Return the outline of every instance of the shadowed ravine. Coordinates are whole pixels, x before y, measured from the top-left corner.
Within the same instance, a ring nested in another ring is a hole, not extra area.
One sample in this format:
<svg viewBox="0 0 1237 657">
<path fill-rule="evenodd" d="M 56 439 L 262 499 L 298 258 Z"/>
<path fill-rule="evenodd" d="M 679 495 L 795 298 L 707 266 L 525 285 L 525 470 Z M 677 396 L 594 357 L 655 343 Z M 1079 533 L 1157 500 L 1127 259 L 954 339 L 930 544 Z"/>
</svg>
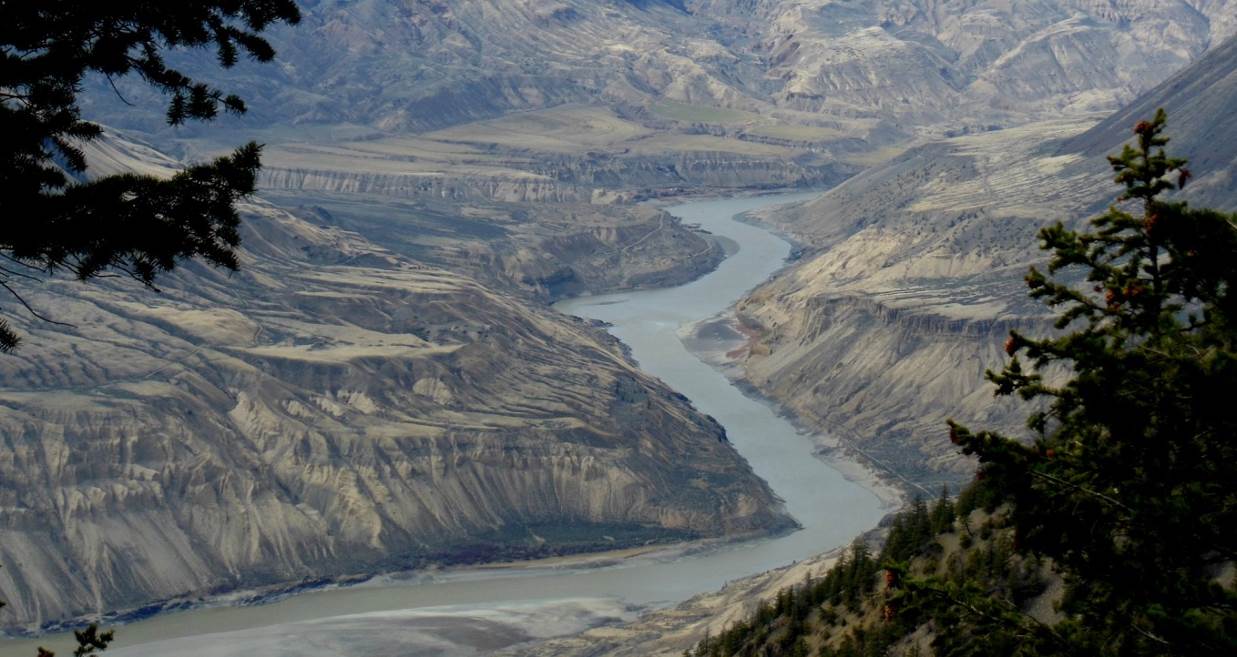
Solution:
<svg viewBox="0 0 1237 657">
<path fill-rule="evenodd" d="M 114 655 L 161 655 L 169 648 L 162 641 L 188 635 L 211 635 L 195 638 L 194 653 L 211 657 L 260 653 L 305 655 L 484 654 L 513 643 L 579 631 L 591 625 L 632 617 L 639 607 L 668 605 L 720 587 L 727 581 L 780 566 L 841 545 L 876 523 L 883 511 L 878 496 L 813 456 L 813 443 L 766 404 L 746 396 L 717 371 L 687 351 L 679 337 L 684 327 L 714 316 L 784 265 L 791 245 L 763 229 L 733 220 L 735 214 L 807 197 L 799 194 L 690 202 L 668 211 L 741 246 L 713 272 L 690 284 L 673 288 L 574 299 L 556 305 L 560 311 L 609 322 L 613 334 L 625 342 L 643 369 L 666 382 L 723 425 L 735 447 L 782 498 L 803 529 L 780 537 L 699 549 L 666 549 L 590 567 L 578 564 L 460 570 L 417 575 L 398 581 L 391 577 L 353 587 L 313 591 L 260 606 L 204 608 L 160 616 L 121 628 Z M 35 643 L 67 653 L 65 637 L 46 637 L 39 641 L 15 641 L 0 643 L 0 657 L 32 654 Z"/>
</svg>

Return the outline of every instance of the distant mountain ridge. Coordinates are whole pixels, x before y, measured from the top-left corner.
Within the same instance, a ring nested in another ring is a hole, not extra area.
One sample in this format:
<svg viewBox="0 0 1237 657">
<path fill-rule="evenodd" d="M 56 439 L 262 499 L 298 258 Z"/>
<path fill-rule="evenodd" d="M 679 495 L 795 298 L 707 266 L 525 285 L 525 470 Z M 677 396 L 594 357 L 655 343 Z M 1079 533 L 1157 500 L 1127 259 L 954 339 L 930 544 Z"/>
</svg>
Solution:
<svg viewBox="0 0 1237 657">
<path fill-rule="evenodd" d="M 1230 208 L 1237 206 L 1237 120 L 1223 120 L 1237 112 L 1237 38 L 1232 38 L 1208 51 L 1196 64 L 1177 73 L 1127 106 L 1085 132 L 1062 142 L 1056 149 L 1059 154 L 1080 153 L 1089 158 L 1101 157 L 1116 151 L 1128 141 L 1130 126 L 1164 108 L 1171 121 L 1171 151 L 1188 156 L 1194 178 L 1188 191 L 1189 198 L 1205 203 Z"/>
<path fill-rule="evenodd" d="M 784 115 L 803 122 L 840 121 L 851 125 L 852 136 L 935 125 L 965 126 L 1004 125 L 1058 112 L 1116 108 L 1237 30 L 1233 0 L 1038 1 L 1025 3 L 906 0 L 760 0 L 738 3 L 707 0 L 621 2 L 609 0 L 407 0 L 319 0 L 303 4 L 304 23 L 275 33 L 278 60 L 274 69 L 244 64 L 223 77 L 213 68 L 185 62 L 208 79 L 223 79 L 250 101 L 252 115 L 238 124 L 253 127 L 285 125 L 347 125 L 392 132 L 423 131 L 501 115 L 574 103 L 646 108 L 660 100 Z M 144 113 L 117 101 L 102 84 L 92 111 L 109 125 L 162 133 L 159 111 Z M 211 137 L 211 131 L 189 127 L 178 136 Z"/>
<path fill-rule="evenodd" d="M 172 129 L 164 125 L 160 99 L 139 84 L 122 84 L 123 102 L 106 81 L 95 81 L 86 115 L 139 135 L 182 160 L 198 160 L 254 138 L 267 145 L 262 186 L 289 194 L 364 193 L 395 197 L 548 203 L 617 203 L 700 189 L 825 187 L 890 157 L 915 140 L 1022 125 L 1038 119 L 1086 117 L 1116 108 L 1196 58 L 1235 29 L 1233 0 L 1142 0 L 1118 3 L 1066 0 L 1019 3 L 907 0 L 795 0 L 644 2 L 609 0 L 349 0 L 306 2 L 302 25 L 277 30 L 272 39 L 280 55 L 271 67 L 244 62 L 224 74 L 198 56 L 173 56 L 173 62 L 248 99 L 249 115 Z"/>
</svg>

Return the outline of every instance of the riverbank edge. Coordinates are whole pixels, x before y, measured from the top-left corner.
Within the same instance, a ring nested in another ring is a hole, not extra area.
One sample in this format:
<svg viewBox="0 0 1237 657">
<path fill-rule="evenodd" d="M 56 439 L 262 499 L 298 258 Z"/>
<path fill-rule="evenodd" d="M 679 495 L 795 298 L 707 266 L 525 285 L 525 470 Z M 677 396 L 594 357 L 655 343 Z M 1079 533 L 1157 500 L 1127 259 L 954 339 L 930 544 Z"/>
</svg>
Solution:
<svg viewBox="0 0 1237 657">
<path fill-rule="evenodd" d="M 679 336 L 687 350 L 721 373 L 737 388 L 750 398 L 764 404 L 803 435 L 808 436 L 817 446 L 815 455 L 845 477 L 876 495 L 885 509 L 892 511 L 899 509 L 918 491 L 896 474 L 885 469 L 861 452 L 852 448 L 843 440 L 809 424 L 791 410 L 765 394 L 747 379 L 742 359 L 754 336 L 732 307 L 720 314 L 686 327 Z M 728 342 L 699 336 L 701 330 L 723 326 L 738 336 Z"/>
<path fill-rule="evenodd" d="M 857 542 L 877 550 L 887 535 L 891 513 L 883 517 L 876 526 L 857 535 L 852 542 L 782 566 L 732 580 L 716 590 L 698 594 L 670 607 L 642 611 L 635 620 L 616 624 L 604 624 L 573 634 L 514 645 L 495 653 L 493 657 L 595 657 L 600 654 L 609 657 L 677 657 L 697 644 L 707 635 L 716 635 L 734 623 L 744 621 L 754 613 L 761 601 L 771 600 L 783 589 L 801 584 L 805 579 L 822 577 Z"/>
<path fill-rule="evenodd" d="M 202 595 L 178 597 L 152 602 L 142 606 L 95 616 L 84 616 L 45 625 L 36 630 L 6 629 L 0 636 L 0 642 L 55 641 L 71 636 L 71 631 L 95 624 L 115 628 L 167 615 L 219 607 L 241 608 L 275 603 L 298 595 L 352 587 L 413 585 L 426 578 L 447 578 L 481 572 L 506 571 L 532 572 L 569 569 L 588 570 L 612 567 L 637 558 L 677 558 L 748 541 L 780 537 L 798 530 L 795 524 L 716 537 L 623 544 L 604 550 L 565 551 L 557 555 L 519 560 L 483 562 L 437 562 L 430 565 L 401 569 L 383 569 L 256 587 L 242 587 Z M 196 636 L 188 632 L 183 637 Z"/>
<path fill-rule="evenodd" d="M 765 404 L 802 434 L 812 437 L 818 445 L 817 456 L 850 480 L 870 490 L 878 496 L 883 504 L 892 510 L 902 507 L 916 494 L 931 495 L 935 492 L 925 490 L 836 435 L 837 429 L 813 426 L 788 407 L 767 395 L 748 379 L 739 351 L 747 349 L 756 337 L 737 314 L 737 301 L 725 311 L 685 328 L 680 337 L 687 349 L 720 372 L 746 395 Z M 733 215 L 734 220 L 769 232 L 791 245 L 791 252 L 783 266 L 752 287 L 749 293 L 773 281 L 790 270 L 794 264 L 816 249 L 791 234 L 753 216 L 754 210 Z M 723 349 L 710 349 L 700 344 L 699 332 L 706 326 L 720 322 L 742 337 Z M 785 205 L 802 203 L 797 201 Z"/>
</svg>

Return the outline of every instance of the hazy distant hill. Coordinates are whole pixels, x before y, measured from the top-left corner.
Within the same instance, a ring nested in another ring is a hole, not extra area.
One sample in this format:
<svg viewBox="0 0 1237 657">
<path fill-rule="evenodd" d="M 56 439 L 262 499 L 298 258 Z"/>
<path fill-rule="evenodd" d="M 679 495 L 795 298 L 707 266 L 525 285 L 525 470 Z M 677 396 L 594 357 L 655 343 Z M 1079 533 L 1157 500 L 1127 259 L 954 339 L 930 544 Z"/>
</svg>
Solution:
<svg viewBox="0 0 1237 657">
<path fill-rule="evenodd" d="M 912 135 L 981 130 L 1045 117 L 1115 110 L 1235 30 L 1233 0 L 971 2 L 910 0 L 758 0 L 754 2 L 574 0 L 322 0 L 304 3 L 304 23 L 275 34 L 279 59 L 273 67 L 244 64 L 225 74 L 196 60 L 176 60 L 207 79 L 222 80 L 248 100 L 252 112 L 245 118 L 169 131 L 149 91 L 122 85 L 124 95 L 149 112 L 124 104 L 100 81 L 87 114 L 117 127 L 145 132 L 160 147 L 192 158 L 254 135 L 273 147 L 336 144 L 354 153 L 356 141 L 379 143 L 361 159 L 327 162 L 320 153 L 280 159 L 278 186 L 316 184 L 369 160 L 363 172 L 440 163 L 449 144 L 471 148 L 448 157 L 451 175 L 478 182 L 462 194 L 497 185 L 504 194 L 539 177 L 541 188 L 515 195 L 538 200 L 586 196 L 599 187 L 667 188 L 749 185 L 820 185 L 835 180 L 830 167 L 877 162 Z M 617 123 L 624 131 L 598 141 L 586 130 L 565 133 L 553 108 L 582 106 L 594 113 L 602 131 Z M 531 113 L 532 122 L 482 124 L 515 113 Z M 415 144 L 397 137 L 453 129 Z M 461 159 L 476 166 L 462 172 Z"/>
<path fill-rule="evenodd" d="M 1139 0 L 1117 3 L 1088 0 L 1041 0 L 1023 3 L 904 0 L 761 0 L 739 3 L 706 0 L 625 2 L 610 0 L 319 0 L 302 3 L 305 20 L 295 28 L 282 28 L 275 41 L 281 56 L 277 68 L 241 65 L 237 88 L 255 101 L 249 125 L 350 124 L 397 130 L 443 127 L 519 109 L 539 109 L 567 102 L 642 103 L 658 99 L 750 110 L 779 107 L 846 116 L 899 117 L 1013 113 L 1125 101 L 1232 33 L 1237 24 L 1231 0 Z"/>
<path fill-rule="evenodd" d="M 1165 108 L 1173 125 L 1171 149 L 1189 156 L 1191 171 L 1196 175 L 1188 189 L 1188 197 L 1198 202 L 1231 208 L 1237 203 L 1237 121 L 1232 118 L 1237 112 L 1237 39 L 1230 39 L 1208 52 L 1194 65 L 1176 74 L 1129 105 L 1083 133 L 1062 143 L 1056 151 L 1062 154 L 1079 153 L 1091 158 L 1112 153 L 1128 140 L 1130 127 L 1143 118 L 1153 116 L 1157 108 Z"/>
<path fill-rule="evenodd" d="M 122 88 L 137 108 L 124 104 L 101 83 L 86 114 L 141 133 L 161 148 L 191 160 L 255 137 L 267 145 L 262 187 L 280 192 L 277 202 L 311 206 L 316 195 L 390 197 L 416 202 L 559 203 L 614 204 L 668 192 L 827 186 L 894 155 L 917 135 L 961 134 L 1021 124 L 1039 117 L 1070 118 L 1117 107 L 1195 58 L 1234 27 L 1232 2 L 982 2 L 763 0 L 753 2 L 568 0 L 350 1 L 305 2 L 305 22 L 275 35 L 280 56 L 273 66 L 244 65 L 225 74 L 199 62 L 180 61 L 209 79 L 222 80 L 249 100 L 250 116 L 172 130 L 164 128 L 158 101 L 141 88 Z"/>
</svg>

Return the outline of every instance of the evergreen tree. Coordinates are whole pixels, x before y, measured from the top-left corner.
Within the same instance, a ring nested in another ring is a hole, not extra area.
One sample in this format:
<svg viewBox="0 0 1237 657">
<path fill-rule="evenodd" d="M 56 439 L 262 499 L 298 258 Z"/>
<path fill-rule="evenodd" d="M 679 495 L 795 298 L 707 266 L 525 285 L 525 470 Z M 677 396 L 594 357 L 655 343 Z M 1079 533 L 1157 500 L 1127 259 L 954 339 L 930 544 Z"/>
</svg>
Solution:
<svg viewBox="0 0 1237 657">
<path fill-rule="evenodd" d="M 943 486 L 940 495 L 933 505 L 931 512 L 931 528 L 932 534 L 939 534 L 950 530 L 956 518 L 954 503 L 950 500 L 948 486 Z"/>
<path fill-rule="evenodd" d="M 1050 557 L 1067 579 L 1068 591 L 1063 607 L 1068 619 L 1045 637 L 1044 651 L 1088 655 L 1176 655 L 1237 654 L 1237 600 L 1233 582 L 1214 579 L 1237 558 L 1237 408 L 1231 398 L 1237 387 L 1237 216 L 1194 207 L 1165 195 L 1186 185 L 1190 175 L 1184 161 L 1166 154 L 1164 111 L 1135 127 L 1136 143 L 1109 159 L 1125 192 L 1107 212 L 1092 220 L 1088 231 L 1071 231 L 1059 223 L 1041 232 L 1042 247 L 1053 254 L 1046 273 L 1033 268 L 1026 278 L 1032 296 L 1059 310 L 1058 336 L 1034 339 L 1013 331 L 1005 348 L 1012 358 L 1000 373 L 988 372 L 999 394 L 1047 400 L 1047 409 L 1028 417 L 1035 439 L 1026 443 L 989 431 L 973 432 L 951 422 L 951 438 L 980 460 L 981 487 L 1009 502 L 1019 549 Z"/>
<path fill-rule="evenodd" d="M 148 286 L 183 259 L 200 258 L 211 264 L 235 270 L 239 219 L 233 204 L 253 191 L 259 164 L 259 147 L 252 142 L 226 157 L 187 169 L 169 180 L 130 173 L 81 182 L 87 166 L 82 145 L 101 136 L 101 127 L 82 119 L 77 100 L 87 75 L 101 75 L 110 80 L 132 73 L 170 97 L 166 117 L 170 124 L 212 119 L 221 111 L 244 113 L 245 102 L 168 66 L 163 56 L 168 49 L 214 47 L 218 63 L 225 68 L 235 65 L 242 53 L 258 61 L 271 61 L 275 51 L 259 34 L 277 22 L 297 23 L 300 16 L 293 0 L 110 0 L 101 3 L 78 0 L 41 0 L 33 1 L 0 1 L 0 135 L 0 200 L 6 223 L 0 234 L 0 285 L 37 317 L 14 287 L 16 281 L 68 271 L 82 281 L 110 271 L 121 272 Z M 0 319 L 0 351 L 12 351 L 20 339 L 6 322 Z"/>
</svg>

